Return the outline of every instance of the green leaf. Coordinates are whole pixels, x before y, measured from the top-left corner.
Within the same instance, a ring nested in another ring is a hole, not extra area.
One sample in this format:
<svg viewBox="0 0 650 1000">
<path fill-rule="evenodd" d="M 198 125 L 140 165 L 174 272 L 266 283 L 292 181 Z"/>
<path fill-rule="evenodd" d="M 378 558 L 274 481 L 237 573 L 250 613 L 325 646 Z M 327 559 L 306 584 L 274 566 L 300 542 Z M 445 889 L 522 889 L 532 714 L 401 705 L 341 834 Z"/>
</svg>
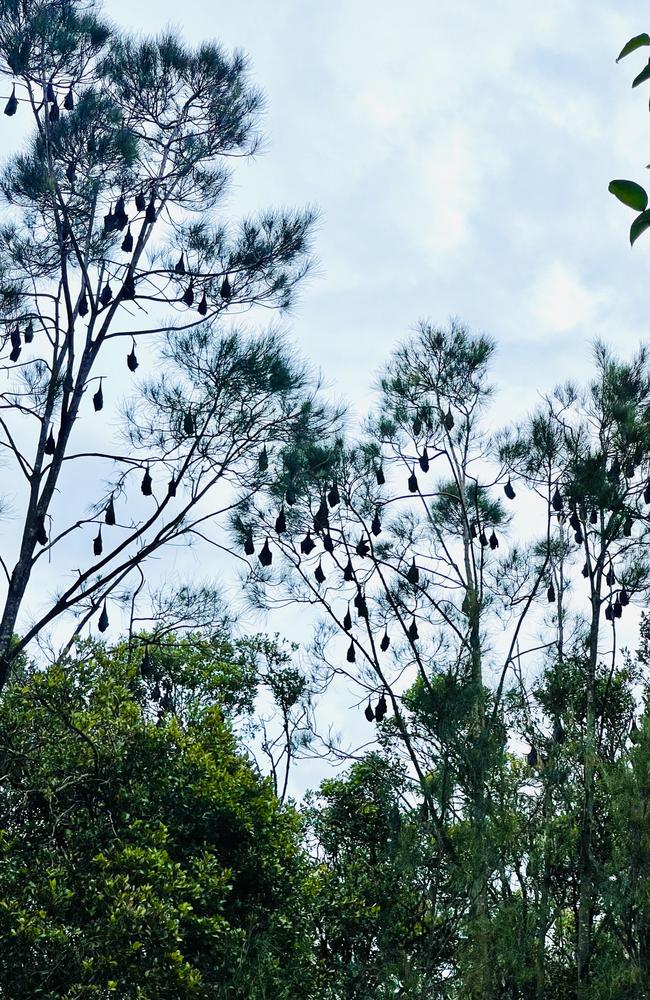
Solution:
<svg viewBox="0 0 650 1000">
<path fill-rule="evenodd" d="M 631 226 L 630 233 L 630 242 L 632 246 L 638 238 L 644 231 L 650 227 L 650 211 L 644 211 L 635 219 Z"/>
<path fill-rule="evenodd" d="M 619 54 L 616 61 L 618 62 L 623 58 L 640 47 L 650 45 L 650 36 L 645 32 L 634 37 L 628 41 Z"/>
<path fill-rule="evenodd" d="M 637 77 L 633 80 L 632 87 L 634 88 L 645 81 L 650 78 L 650 59 L 647 65 Z"/>
<path fill-rule="evenodd" d="M 617 179 L 610 182 L 608 189 L 619 201 L 639 212 L 644 212 L 648 205 L 648 196 L 644 188 L 632 181 Z"/>
</svg>

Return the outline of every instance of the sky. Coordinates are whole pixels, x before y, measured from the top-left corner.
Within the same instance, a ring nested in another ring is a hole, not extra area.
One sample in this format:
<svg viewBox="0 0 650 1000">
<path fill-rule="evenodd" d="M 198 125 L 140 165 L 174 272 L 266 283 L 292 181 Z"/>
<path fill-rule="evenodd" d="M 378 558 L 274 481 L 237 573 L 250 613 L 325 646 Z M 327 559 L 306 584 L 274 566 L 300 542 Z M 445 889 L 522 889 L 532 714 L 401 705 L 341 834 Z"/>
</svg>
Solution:
<svg viewBox="0 0 650 1000">
<path fill-rule="evenodd" d="M 305 357 L 322 373 L 331 395 L 348 403 L 353 417 L 361 417 L 373 402 L 372 386 L 392 350 L 422 318 L 442 325 L 454 316 L 497 340 L 495 424 L 521 419 L 556 382 L 589 377 L 592 341 L 601 337 L 622 354 L 630 354 L 647 335 L 647 291 L 650 268 L 650 232 L 631 250 L 627 234 L 634 214 L 607 193 L 608 181 L 619 176 L 643 182 L 648 150 L 648 89 L 629 87 L 645 60 L 644 49 L 617 65 L 614 58 L 629 37 L 650 28 L 646 5 L 630 0 L 620 10 L 601 0 L 545 0 L 544 4 L 509 0 L 404 0 L 400 5 L 362 0 L 330 0 L 326 3 L 250 0 L 228 5 L 200 0 L 106 1 L 103 9 L 116 24 L 138 33 L 152 33 L 172 25 L 192 44 L 211 38 L 249 54 L 252 79 L 266 94 L 263 153 L 236 168 L 224 212 L 230 219 L 272 206 L 316 206 L 320 214 L 314 245 L 317 266 L 282 325 Z M 266 625 L 287 632 L 285 620 Z M 306 771 L 303 781 L 311 784 L 317 770 Z"/>
<path fill-rule="evenodd" d="M 337 393 L 365 412 L 376 375 L 394 346 L 423 317 L 442 324 L 452 315 L 495 337 L 500 347 L 495 373 L 500 392 L 498 407 L 505 417 L 526 413 L 535 397 L 560 379 L 589 373 L 591 342 L 599 336 L 626 353 L 646 336 L 646 287 L 650 256 L 650 237 L 631 251 L 627 233 L 633 214 L 606 192 L 611 178 L 645 179 L 648 94 L 629 86 L 645 59 L 643 50 L 617 66 L 614 59 L 627 38 L 648 28 L 646 6 L 630 1 L 617 11 L 611 3 L 550 0 L 541 5 L 514 0 L 406 0 L 401 4 L 338 0 L 321 3 L 251 0 L 229 5 L 185 0 L 180 24 L 178 3 L 108 1 L 106 11 L 120 24 L 145 33 L 172 23 L 193 43 L 210 36 L 249 53 L 253 77 L 267 97 L 265 154 L 236 172 L 230 207 L 243 212 L 270 205 L 317 205 L 321 215 L 314 248 L 320 265 L 303 290 L 287 329 Z"/>
</svg>

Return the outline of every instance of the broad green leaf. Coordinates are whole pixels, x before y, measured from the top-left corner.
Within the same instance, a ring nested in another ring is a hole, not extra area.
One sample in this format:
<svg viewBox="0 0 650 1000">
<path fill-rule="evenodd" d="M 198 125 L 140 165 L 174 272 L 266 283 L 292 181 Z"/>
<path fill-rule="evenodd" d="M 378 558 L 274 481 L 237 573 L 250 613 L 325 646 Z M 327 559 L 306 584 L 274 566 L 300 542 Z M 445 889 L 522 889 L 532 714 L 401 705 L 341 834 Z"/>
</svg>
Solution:
<svg viewBox="0 0 650 1000">
<path fill-rule="evenodd" d="M 650 211 L 644 211 L 633 222 L 630 229 L 630 242 L 632 246 L 635 242 L 644 231 L 650 227 Z"/>
<path fill-rule="evenodd" d="M 608 190 L 624 204 L 632 208 L 638 212 L 644 212 L 648 205 L 648 196 L 644 188 L 632 181 L 617 179 L 610 182 Z"/>
<path fill-rule="evenodd" d="M 633 80 L 632 87 L 636 87 L 648 79 L 650 79 L 650 59 L 646 66 L 637 77 Z"/>
<path fill-rule="evenodd" d="M 634 37 L 628 41 L 619 54 L 616 61 L 619 61 L 626 56 L 640 47 L 650 45 L 650 36 L 645 32 Z"/>
</svg>

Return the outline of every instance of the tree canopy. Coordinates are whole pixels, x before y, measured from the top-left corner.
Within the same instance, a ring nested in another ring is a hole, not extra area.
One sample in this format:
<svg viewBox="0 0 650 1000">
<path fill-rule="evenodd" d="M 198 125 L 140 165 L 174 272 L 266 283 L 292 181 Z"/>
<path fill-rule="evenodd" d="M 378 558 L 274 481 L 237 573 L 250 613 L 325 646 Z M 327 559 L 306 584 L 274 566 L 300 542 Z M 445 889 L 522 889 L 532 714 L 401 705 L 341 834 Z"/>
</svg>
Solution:
<svg viewBox="0 0 650 1000">
<path fill-rule="evenodd" d="M 14 998 L 98 996 L 144 997 L 293 997 L 313 965 L 303 920 L 309 873 L 300 843 L 301 821 L 293 808 L 280 806 L 269 778 L 263 778 L 242 752 L 231 727 L 238 712 L 231 695 L 242 696 L 239 662 L 211 660 L 187 643 L 170 642 L 162 651 L 151 649 L 142 677 L 143 650 L 133 659 L 125 643 L 109 653 L 103 645 L 84 642 L 71 657 L 43 671 L 27 668 L 8 686 L 0 704 L 0 751 L 2 755 L 0 863 L 0 935 L 6 946 L 0 958 L 0 989 Z M 153 685 L 162 686 L 163 694 L 153 694 Z"/>
</svg>

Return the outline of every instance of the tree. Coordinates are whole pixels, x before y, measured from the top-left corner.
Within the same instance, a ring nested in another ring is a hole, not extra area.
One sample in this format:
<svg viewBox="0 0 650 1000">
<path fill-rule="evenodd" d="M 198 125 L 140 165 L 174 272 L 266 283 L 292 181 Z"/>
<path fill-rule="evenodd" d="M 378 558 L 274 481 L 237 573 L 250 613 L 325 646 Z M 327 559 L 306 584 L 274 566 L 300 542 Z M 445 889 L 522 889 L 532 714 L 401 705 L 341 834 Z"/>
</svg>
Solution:
<svg viewBox="0 0 650 1000">
<path fill-rule="evenodd" d="M 355 762 L 343 777 L 327 779 L 312 798 L 307 813 L 318 887 L 314 915 L 317 952 L 322 966 L 321 975 L 332 996 L 357 1000 L 403 995 L 415 1000 L 438 996 L 438 987 L 455 963 L 455 953 L 458 946 L 458 918 L 446 867 L 439 865 L 434 832 L 419 804 L 409 808 L 412 786 L 405 771 L 390 753 L 372 752 Z"/>
<path fill-rule="evenodd" d="M 0 178 L 7 213 L 0 231 L 0 314 L 3 366 L 10 383 L 0 396 L 0 442 L 15 494 L 5 499 L 5 511 L 15 514 L 0 556 L 5 580 L 0 617 L 0 688 L 5 682 L 12 662 L 31 641 L 67 613 L 77 615 L 76 633 L 95 614 L 101 631 L 109 626 L 108 596 L 145 598 L 143 567 L 164 544 L 199 539 L 222 550 L 218 516 L 253 495 L 266 476 L 267 458 L 275 443 L 323 433 L 331 418 L 314 400 L 314 380 L 275 331 L 249 336 L 224 321 L 256 307 L 286 309 L 308 267 L 313 211 L 268 212 L 229 226 L 214 215 L 227 189 L 230 161 L 253 156 L 259 146 L 260 93 L 249 82 L 246 59 L 208 42 L 191 51 L 172 33 L 136 40 L 111 28 L 91 1 L 5 0 L 0 5 L 0 72 L 14 82 L 4 113 L 19 120 L 29 114 L 33 129 L 24 152 L 11 157 Z M 134 373 L 147 344 L 158 351 L 158 369 L 126 412 L 126 442 L 110 442 L 107 422 L 94 414 L 115 398 L 119 380 L 112 373 L 118 358 Z M 78 570 L 56 563 L 62 584 L 52 602 L 31 611 L 29 625 L 21 617 L 35 571 L 45 559 L 64 557 L 74 531 L 87 535 L 88 558 Z M 94 433 L 83 436 L 81 421 L 96 420 Z M 90 493 L 78 488 L 81 467 Z M 202 614 L 210 619 L 209 601 L 203 601 Z"/>
<path fill-rule="evenodd" d="M 0 934 L 4 943 L 0 960 L 0 992 L 14 998 L 118 995 L 125 998 L 235 998 L 294 997 L 308 988 L 316 970 L 310 933 L 311 908 L 310 869 L 301 847 L 301 824 L 295 809 L 281 806 L 270 785 L 249 762 L 232 730 L 252 677 L 228 643 L 212 644 L 198 638 L 133 652 L 126 641 L 110 652 L 101 644 L 83 641 L 71 657 L 44 670 L 26 666 L 15 672 L 0 701 L 0 745 L 4 762 L 0 791 Z"/>
<path fill-rule="evenodd" d="M 507 743 L 502 708 L 505 680 L 521 651 L 524 623 L 543 597 L 551 550 L 551 490 L 543 514 L 541 538 L 529 547 L 498 552 L 510 518 L 507 507 L 516 493 L 484 425 L 492 392 L 488 374 L 496 345 L 486 336 L 474 336 L 458 322 L 444 329 L 423 322 L 413 338 L 395 350 L 381 378 L 379 413 L 368 420 L 368 436 L 358 441 L 337 438 L 285 449 L 281 471 L 269 495 L 232 519 L 241 543 L 255 536 L 278 549 L 283 561 L 277 573 L 252 565 L 252 596 L 269 607 L 277 597 L 318 606 L 326 617 L 315 640 L 315 658 L 331 677 L 343 675 L 356 683 L 365 717 L 400 748 L 417 780 L 438 839 L 438 864 L 454 866 L 476 918 L 477 974 L 467 996 L 489 996 L 494 969 L 488 945 L 488 888 L 497 859 L 487 833 L 492 780 L 499 782 Z M 462 852 L 450 834 L 459 813 L 465 813 Z M 489 636 L 497 618 L 508 631 L 496 649 Z M 499 680 L 494 690 L 487 683 L 495 671 Z"/>
<path fill-rule="evenodd" d="M 480 963 L 484 940 L 488 942 L 492 972 L 488 997 L 512 1000 L 566 1000 L 580 995 L 575 973 L 576 928 L 582 875 L 576 845 L 584 805 L 583 755 L 585 711 L 584 668 L 580 659 L 566 655 L 561 668 L 553 658 L 529 691 L 513 686 L 506 700 L 506 715 L 511 732 L 525 731 L 536 740 L 540 756 L 533 766 L 512 752 L 492 780 L 486 832 L 494 865 L 487 890 L 487 927 L 482 928 L 461 873 L 440 856 L 424 797 L 387 743 L 353 763 L 345 777 L 325 781 L 309 812 L 313 854 L 318 865 L 319 889 L 315 916 L 320 955 L 333 995 L 360 1000 L 373 996 L 441 997 L 462 1000 L 483 981 Z M 645 713 L 629 742 L 629 718 L 641 670 L 629 658 L 612 674 L 608 663 L 598 665 L 597 700 L 604 733 L 598 762 L 592 846 L 596 876 L 588 996 L 598 1000 L 617 995 L 635 1000 L 648 994 L 646 940 L 648 868 L 647 723 Z M 446 828 L 461 858 L 471 860 L 473 833 L 469 814 L 457 809 Z M 548 732 L 561 702 L 564 732 Z M 640 658 L 648 656 L 644 641 Z"/>
<path fill-rule="evenodd" d="M 593 987 L 593 923 L 610 910 L 603 898 L 603 874 L 608 856 L 599 809 L 605 776 L 622 754 L 634 708 L 632 673 L 620 663 L 616 626 L 630 604 L 645 601 L 649 581 L 647 501 L 650 497 L 649 355 L 645 348 L 627 363 L 597 344 L 595 376 L 585 388 L 561 385 L 522 426 L 490 435 L 485 426 L 493 344 L 454 323 L 445 331 L 424 323 L 415 337 L 394 353 L 381 380 L 379 416 L 369 421 L 369 436 L 360 442 L 335 440 L 284 452 L 283 471 L 268 496 L 232 520 L 241 541 L 256 537 L 282 554 L 278 570 L 251 565 L 251 599 L 267 605 L 286 598 L 318 606 L 324 614 L 314 645 L 315 661 L 330 679 L 341 676 L 356 686 L 360 706 L 380 741 L 402 757 L 437 835 L 437 865 L 448 872 L 468 910 L 456 956 L 466 996 L 499 996 L 500 983 L 513 980 L 540 999 L 549 996 L 547 961 L 567 965 L 548 941 L 554 936 L 567 948 L 580 996 Z M 562 845 L 575 897 L 557 895 L 552 887 L 558 811 L 578 838 Z M 517 511 L 517 498 L 526 500 L 528 541 L 508 545 L 510 511 Z M 513 899 L 509 879 L 517 880 L 525 891 L 532 857 L 536 858 L 535 906 Z M 571 806 L 562 807 L 567 771 L 558 747 L 571 732 Z M 514 926 L 530 962 L 524 974 L 507 944 Z M 512 740 L 528 742 L 524 769 L 510 761 Z M 549 697 L 530 688 L 545 669 L 555 677 Z M 511 822 L 530 846 L 530 856 L 507 840 Z M 528 824 L 541 822 L 542 835 L 531 839 Z"/>
<path fill-rule="evenodd" d="M 595 345 L 596 376 L 583 391 L 569 383 L 557 389 L 531 421 L 519 440 L 505 443 L 503 453 L 522 480 L 545 494 L 554 483 L 552 505 L 555 511 L 559 545 L 553 563 L 556 580 L 558 615 L 557 665 L 562 669 L 565 654 L 564 637 L 567 593 L 572 584 L 566 568 L 573 560 L 571 549 L 579 555 L 588 596 L 574 651 L 582 678 L 583 728 L 581 735 L 583 768 L 579 842 L 577 848 L 580 862 L 576 930 L 577 973 L 580 991 L 588 991 L 594 917 L 599 897 L 597 864 L 594 845 L 596 786 L 601 770 L 604 734 L 607 728 L 608 696 L 613 694 L 618 666 L 616 625 L 632 600 L 645 600 L 650 582 L 648 558 L 649 522 L 645 508 L 650 499 L 650 426 L 648 422 L 648 404 L 650 400 L 650 355 L 645 347 L 628 363 L 617 359 L 601 344 Z M 604 616 L 607 628 L 610 682 L 599 698 Z M 559 690 L 554 709 L 559 722 L 566 707 Z"/>
</svg>

